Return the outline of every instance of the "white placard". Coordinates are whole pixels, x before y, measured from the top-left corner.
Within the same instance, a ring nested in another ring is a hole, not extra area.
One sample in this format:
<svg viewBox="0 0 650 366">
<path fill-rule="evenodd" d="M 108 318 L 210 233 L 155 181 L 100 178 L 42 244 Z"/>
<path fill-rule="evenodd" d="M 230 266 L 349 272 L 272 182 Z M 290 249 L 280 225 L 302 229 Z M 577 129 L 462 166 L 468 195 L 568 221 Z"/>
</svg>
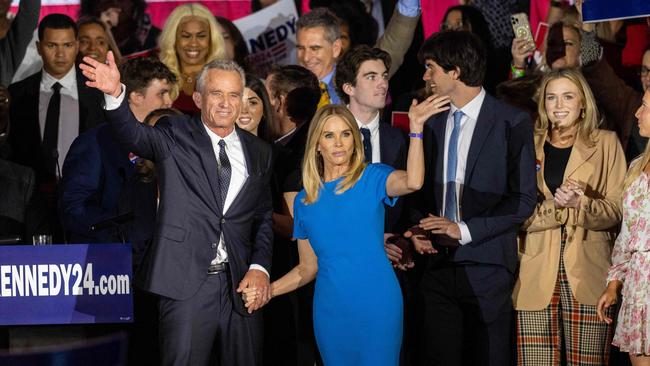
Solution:
<svg viewBox="0 0 650 366">
<path fill-rule="evenodd" d="M 248 60 L 251 67 L 260 76 L 265 77 L 273 64 L 295 64 L 296 23 L 299 17 L 293 0 L 281 0 L 274 4 L 250 15 L 239 19 L 234 22 L 243 35 L 250 53 Z"/>
</svg>

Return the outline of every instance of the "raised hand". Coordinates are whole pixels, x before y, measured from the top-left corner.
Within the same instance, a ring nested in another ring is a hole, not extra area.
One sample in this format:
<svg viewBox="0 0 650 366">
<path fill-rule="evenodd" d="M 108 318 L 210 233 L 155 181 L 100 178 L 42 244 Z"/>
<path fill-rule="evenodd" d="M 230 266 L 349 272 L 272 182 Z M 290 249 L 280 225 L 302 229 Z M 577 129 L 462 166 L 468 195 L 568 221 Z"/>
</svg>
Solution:
<svg viewBox="0 0 650 366">
<path fill-rule="evenodd" d="M 106 64 L 99 62 L 88 56 L 84 57 L 80 65 L 83 75 L 87 78 L 86 85 L 99 90 L 106 94 L 110 95 L 117 98 L 121 93 L 120 74 L 113 55 L 112 51 L 108 51 Z"/>
<path fill-rule="evenodd" d="M 513 66 L 520 68 L 526 68 L 526 59 L 532 55 L 535 49 L 535 43 L 527 40 L 523 38 L 519 38 L 515 37 L 512 43 L 511 52 L 513 60 Z"/>
<path fill-rule="evenodd" d="M 419 103 L 414 99 L 409 109 L 408 115 L 410 123 L 410 131 L 421 131 L 424 124 L 429 117 L 440 112 L 448 110 L 450 108 L 449 104 L 450 100 L 450 96 L 441 96 L 434 94 Z"/>
</svg>

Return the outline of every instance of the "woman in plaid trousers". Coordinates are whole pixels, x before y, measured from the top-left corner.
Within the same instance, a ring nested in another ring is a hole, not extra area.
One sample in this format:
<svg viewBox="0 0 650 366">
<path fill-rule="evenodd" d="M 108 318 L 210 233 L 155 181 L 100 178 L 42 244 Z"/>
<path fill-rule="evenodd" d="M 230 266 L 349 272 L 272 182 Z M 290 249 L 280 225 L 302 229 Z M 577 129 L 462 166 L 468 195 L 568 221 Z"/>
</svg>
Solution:
<svg viewBox="0 0 650 366">
<path fill-rule="evenodd" d="M 612 317 L 607 314 L 607 310 L 617 301 L 618 292 L 622 287 L 622 301 L 613 342 L 621 351 L 629 353 L 633 366 L 650 364 L 650 222 L 650 147 L 647 143 L 644 153 L 632 162 L 624 184 L 623 203 L 623 221 L 620 234 L 616 241 L 612 257 L 612 265 L 607 276 L 608 285 L 598 303 L 598 315 L 607 324 L 612 324 Z M 650 137 L 650 90 L 645 92 L 642 105 L 636 113 L 639 123 L 639 134 L 644 137 Z"/>
<path fill-rule="evenodd" d="M 610 253 L 621 217 L 620 204 L 621 189 L 626 169 L 625 156 L 615 133 L 597 129 L 598 119 L 594 98 L 589 87 L 579 71 L 566 69 L 550 72 L 542 81 L 538 103 L 539 118 L 536 123 L 535 140 L 537 173 L 538 203 L 533 214 L 521 228 L 520 245 L 521 256 L 519 274 L 513 294 L 514 305 L 517 311 L 517 351 L 518 365 L 560 365 L 562 359 L 566 359 L 567 365 L 607 365 L 612 332 L 609 325 L 598 320 L 595 306 L 604 288 L 606 272 L 610 265 Z"/>
</svg>

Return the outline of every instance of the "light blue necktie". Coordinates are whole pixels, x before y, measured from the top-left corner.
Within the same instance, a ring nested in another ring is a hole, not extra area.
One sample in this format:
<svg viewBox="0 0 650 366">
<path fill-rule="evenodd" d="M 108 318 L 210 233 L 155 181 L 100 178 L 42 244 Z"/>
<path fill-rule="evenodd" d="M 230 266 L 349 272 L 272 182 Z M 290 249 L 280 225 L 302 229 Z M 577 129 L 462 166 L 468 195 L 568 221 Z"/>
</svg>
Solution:
<svg viewBox="0 0 650 366">
<path fill-rule="evenodd" d="M 463 111 L 458 110 L 453 113 L 454 121 L 454 126 L 449 141 L 447 157 L 446 185 L 445 204 L 444 217 L 454 222 L 457 222 L 457 207 L 456 182 L 457 159 L 458 141 L 460 130 L 460 125 L 463 115 Z"/>
</svg>

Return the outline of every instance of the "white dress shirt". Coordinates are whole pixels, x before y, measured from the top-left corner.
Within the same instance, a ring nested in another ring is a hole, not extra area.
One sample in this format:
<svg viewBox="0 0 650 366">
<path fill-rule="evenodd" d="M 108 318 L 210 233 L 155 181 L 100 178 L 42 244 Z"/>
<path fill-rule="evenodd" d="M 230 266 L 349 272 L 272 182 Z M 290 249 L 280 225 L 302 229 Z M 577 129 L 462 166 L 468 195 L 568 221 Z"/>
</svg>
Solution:
<svg viewBox="0 0 650 366">
<path fill-rule="evenodd" d="M 372 163 L 379 163 L 381 155 L 380 154 L 380 140 L 379 131 L 380 115 L 378 111 L 376 115 L 369 123 L 365 124 L 355 117 L 356 122 L 360 129 L 362 128 L 366 128 L 370 130 L 372 153 Z M 362 134 L 362 142 L 364 138 Z"/>
<path fill-rule="evenodd" d="M 208 128 L 204 123 L 203 125 L 211 141 L 212 146 L 218 165 L 220 164 L 219 157 L 220 148 L 218 144 L 221 139 L 225 140 L 225 146 L 229 161 L 231 165 L 231 176 L 227 193 L 222 213 L 225 215 L 230 206 L 240 191 L 248 177 L 243 146 L 234 128 L 230 134 L 223 138 L 217 135 Z M 125 97 L 125 87 L 122 83 L 121 87 L 122 92 L 118 98 L 105 94 L 105 110 L 115 110 L 120 106 Z M 224 240 L 223 233 L 221 233 L 217 250 L 217 255 L 211 262 L 211 264 L 223 263 L 228 261 L 228 256 Z M 268 271 L 262 266 L 258 264 L 251 264 L 248 269 L 257 269 L 269 276 Z"/>
<path fill-rule="evenodd" d="M 457 217 L 462 221 L 458 222 L 461 233 L 461 238 L 458 242 L 462 245 L 470 243 L 472 239 L 468 227 L 462 219 L 462 212 L 461 201 L 464 181 L 465 177 L 468 154 L 479 114 L 486 94 L 485 90 L 482 88 L 477 96 L 459 110 L 463 112 L 460 124 L 460 129 L 458 138 L 457 163 L 455 180 L 456 194 L 458 206 Z M 443 182 L 446 182 L 447 173 L 448 151 L 449 142 L 454 125 L 454 120 L 453 113 L 460 109 L 452 104 L 451 105 L 446 123 L 443 162 Z M 442 213 L 445 210 L 446 184 L 443 184 L 443 202 Z"/>
<path fill-rule="evenodd" d="M 62 79 L 58 80 L 43 70 L 39 90 L 39 122 L 41 142 L 43 138 L 49 102 L 54 92 L 52 87 L 58 81 L 63 87 L 59 90 L 61 95 L 57 145 L 59 166 L 62 167 L 66 156 L 72 143 L 79 134 L 79 109 L 77 84 L 75 67 L 72 67 L 70 70 Z"/>
</svg>

